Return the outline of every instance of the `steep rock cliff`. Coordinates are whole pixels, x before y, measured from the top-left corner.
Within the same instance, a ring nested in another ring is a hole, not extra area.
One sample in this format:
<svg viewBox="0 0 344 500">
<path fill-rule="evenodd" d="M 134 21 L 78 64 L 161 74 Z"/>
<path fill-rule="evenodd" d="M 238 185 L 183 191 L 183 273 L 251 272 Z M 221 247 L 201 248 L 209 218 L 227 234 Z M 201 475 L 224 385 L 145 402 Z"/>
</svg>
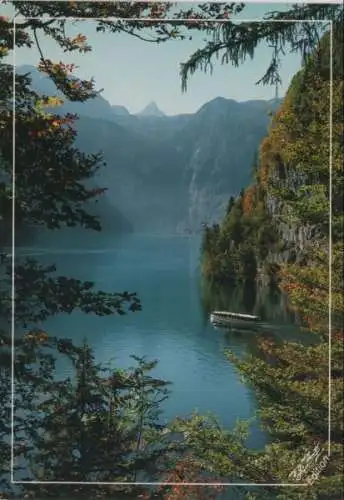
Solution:
<svg viewBox="0 0 344 500">
<path fill-rule="evenodd" d="M 285 245 L 286 251 L 277 253 L 270 250 L 268 260 L 275 262 L 283 262 L 289 260 L 301 260 L 307 248 L 328 237 L 329 226 L 330 198 L 329 186 L 331 169 L 333 206 L 332 221 L 335 239 L 337 226 L 341 224 L 340 187 L 343 177 L 343 172 L 340 158 L 343 152 L 343 106 L 342 102 L 343 84 L 340 57 L 343 47 L 337 37 L 334 48 L 335 58 L 333 68 L 332 104 L 330 100 L 331 86 L 329 67 L 329 38 L 327 34 L 322 40 L 318 49 L 302 70 L 295 76 L 285 99 L 273 120 L 269 134 L 262 143 L 260 149 L 260 163 L 258 180 L 265 190 L 265 206 Z M 332 150 L 330 159 L 330 142 L 331 124 L 332 126 Z M 329 112 L 332 108 L 332 118 Z"/>
</svg>

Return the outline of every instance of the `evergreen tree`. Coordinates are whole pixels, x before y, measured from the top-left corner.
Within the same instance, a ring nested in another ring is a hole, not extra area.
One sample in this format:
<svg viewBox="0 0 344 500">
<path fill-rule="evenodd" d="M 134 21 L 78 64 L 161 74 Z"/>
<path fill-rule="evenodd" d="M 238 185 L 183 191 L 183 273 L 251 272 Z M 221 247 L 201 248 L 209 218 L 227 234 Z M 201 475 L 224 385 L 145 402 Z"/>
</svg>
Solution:
<svg viewBox="0 0 344 500">
<path fill-rule="evenodd" d="M 295 243 L 296 263 L 284 261 L 278 271 L 281 288 L 287 291 L 293 307 L 299 314 L 306 328 L 314 332 L 318 342 L 312 346 L 288 342 L 278 346 L 267 340 L 260 342 L 260 354 L 240 359 L 231 351 L 226 354 L 244 378 L 256 391 L 260 405 L 259 413 L 263 426 L 269 432 L 270 442 L 262 452 L 253 452 L 245 447 L 234 453 L 225 452 L 226 434 L 223 430 L 217 438 L 207 443 L 207 453 L 203 438 L 197 438 L 197 428 L 190 423 L 183 423 L 184 427 L 189 429 L 195 455 L 213 471 L 223 466 L 223 477 L 235 479 L 235 465 L 242 465 L 240 477 L 246 482 L 275 483 L 307 483 L 309 487 L 265 488 L 247 490 L 247 498 L 310 499 L 340 499 L 343 495 L 342 478 L 343 470 L 343 369 L 343 292 L 342 269 L 343 253 L 340 241 L 343 237 L 343 210 L 337 203 L 343 176 L 343 157 L 342 125 L 343 101 L 342 39 L 341 7 L 324 6 L 295 7 L 287 13 L 271 15 L 276 18 L 304 13 L 319 15 L 326 13 L 329 19 L 334 18 L 333 102 L 332 126 L 333 130 L 332 199 L 332 232 L 328 231 L 328 214 L 330 206 L 329 179 L 329 72 L 322 69 L 329 68 L 329 34 L 325 34 L 320 42 L 312 43 L 313 53 L 308 53 L 303 69 L 294 79 L 283 104 L 276 116 L 268 137 L 261 146 L 258 182 L 262 183 L 265 195 L 275 199 L 290 218 L 293 228 L 302 228 L 311 223 L 315 232 L 303 249 Z M 242 32 L 234 39 L 235 27 L 223 32 L 232 35 L 226 41 L 225 50 L 235 58 L 234 50 L 250 40 L 258 40 L 259 32 L 266 41 L 274 33 L 276 42 L 282 41 L 280 51 L 301 31 L 297 28 L 276 23 L 267 28 L 265 33 L 258 28 Z M 252 54 L 247 44 L 239 57 Z M 313 36 L 317 32 L 310 30 L 311 23 L 302 32 Z M 200 52 L 197 64 L 196 58 L 188 70 L 192 71 L 201 60 Z M 331 278 L 329 274 L 329 247 L 332 248 L 331 263 Z M 287 176 L 280 171 L 281 166 L 287 168 Z M 289 178 L 296 180 L 293 186 L 288 185 Z M 268 236 L 265 232 L 260 235 L 265 241 Z M 274 222 L 278 229 L 281 222 Z"/>
<path fill-rule="evenodd" d="M 232 196 L 231 196 L 228 203 L 226 211 L 227 217 L 231 212 L 231 211 L 234 206 L 235 202 L 235 198 Z"/>
<path fill-rule="evenodd" d="M 342 5 L 314 4 L 301 5 L 297 4 L 284 11 L 275 11 L 267 13 L 264 17 L 264 22 L 254 21 L 248 22 L 232 21 L 229 16 L 228 22 L 218 24 L 208 28 L 211 33 L 211 40 L 206 39 L 204 47 L 192 54 L 186 62 L 181 65 L 182 89 L 187 90 L 188 78 L 198 70 L 209 71 L 213 68 L 213 61 L 218 58 L 224 64 L 231 64 L 236 68 L 248 59 L 253 58 L 260 43 L 265 41 L 271 49 L 271 60 L 266 70 L 257 83 L 277 85 L 281 84 L 281 79 L 279 70 L 285 53 L 299 52 L 305 62 L 314 52 L 322 35 L 329 25 L 325 26 L 323 21 L 333 22 L 334 30 L 338 31 L 337 35 L 341 37 L 341 25 L 343 17 Z M 342 65 L 340 54 L 335 54 L 335 62 L 338 67 Z"/>
</svg>

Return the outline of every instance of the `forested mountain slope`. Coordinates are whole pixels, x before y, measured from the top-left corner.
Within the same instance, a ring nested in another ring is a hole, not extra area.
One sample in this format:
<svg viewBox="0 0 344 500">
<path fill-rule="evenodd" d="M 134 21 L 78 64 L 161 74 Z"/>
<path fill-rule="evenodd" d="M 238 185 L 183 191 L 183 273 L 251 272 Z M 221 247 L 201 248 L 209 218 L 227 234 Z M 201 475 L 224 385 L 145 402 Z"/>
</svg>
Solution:
<svg viewBox="0 0 344 500">
<path fill-rule="evenodd" d="M 236 199 L 230 198 L 226 215 L 221 224 L 206 228 L 203 243 L 202 266 L 206 281 L 219 283 L 252 282 L 263 275 L 278 283 L 280 288 L 287 292 L 290 305 L 300 316 L 304 326 L 316 335 L 317 345 L 307 346 L 289 339 L 279 347 L 262 336 L 258 355 L 241 360 L 232 352 L 227 355 L 255 390 L 258 398 L 263 426 L 270 434 L 271 441 L 259 458 L 252 456 L 249 477 L 270 480 L 280 483 L 309 483 L 305 489 L 272 490 L 265 498 L 296 499 L 322 500 L 343 498 L 343 395 L 343 217 L 342 198 L 344 149 L 343 138 L 343 22 L 334 23 L 333 40 L 333 85 L 331 89 L 330 66 L 330 33 L 325 35 L 302 69 L 294 78 L 284 101 L 272 122 L 268 136 L 262 141 L 252 183 Z M 258 493 L 249 498 L 261 498 Z M 319 455 L 311 455 L 314 449 Z"/>
<path fill-rule="evenodd" d="M 285 99 L 275 115 L 268 134 L 260 144 L 259 155 L 253 166 L 253 177 L 250 185 L 244 189 L 239 197 L 230 200 L 225 217 L 220 225 L 207 228 L 204 240 L 203 267 L 205 275 L 212 280 L 254 279 L 258 273 L 268 274 L 284 263 L 301 263 L 309 258 L 309 250 L 315 246 L 328 245 L 330 198 L 329 188 L 330 178 L 330 90 L 328 48 L 328 36 L 322 39 L 319 50 L 294 78 Z M 342 195 L 341 188 L 343 180 L 342 160 L 343 156 L 343 120 L 342 95 L 343 85 L 340 62 L 340 49 L 337 43 L 335 51 L 337 58 L 334 64 L 332 135 L 332 234 L 335 243 L 340 239 L 342 228 Z"/>
</svg>

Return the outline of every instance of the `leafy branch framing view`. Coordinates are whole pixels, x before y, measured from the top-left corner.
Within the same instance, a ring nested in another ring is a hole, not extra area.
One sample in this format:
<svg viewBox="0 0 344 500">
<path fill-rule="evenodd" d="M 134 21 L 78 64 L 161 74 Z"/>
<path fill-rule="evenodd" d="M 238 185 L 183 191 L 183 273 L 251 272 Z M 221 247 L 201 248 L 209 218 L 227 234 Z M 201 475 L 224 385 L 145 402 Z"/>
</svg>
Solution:
<svg viewBox="0 0 344 500">
<path fill-rule="evenodd" d="M 85 208 L 88 201 L 101 198 L 105 188 L 86 188 L 103 161 L 100 153 L 85 155 L 74 146 L 76 115 L 55 113 L 53 107 L 61 102 L 30 89 L 30 75 L 15 75 L 15 125 L 16 135 L 15 168 L 15 200 L 12 192 L 13 66 L 2 61 L 0 72 L 0 182 L 2 251 L 0 387 L 2 406 L 0 410 L 0 493 L 6 498 L 18 498 L 18 490 L 10 481 L 11 450 L 15 460 L 14 477 L 46 481 L 139 483 L 129 486 L 21 484 L 19 495 L 28 498 L 62 498 L 71 494 L 81 498 L 217 498 L 225 492 L 223 487 L 194 487 L 182 483 L 262 483 L 278 485 L 287 481 L 290 463 L 300 460 L 316 437 L 323 448 L 329 446 L 327 422 L 328 385 L 328 334 L 327 325 L 330 277 L 328 271 L 329 228 L 324 214 L 329 210 L 328 174 L 328 114 L 324 114 L 329 97 L 329 37 L 323 20 L 332 22 L 334 51 L 332 66 L 334 82 L 333 96 L 332 263 L 332 373 L 331 458 L 319 481 L 302 492 L 302 498 L 341 498 L 342 457 L 342 317 L 341 242 L 343 222 L 341 198 L 343 146 L 342 134 L 342 8 L 338 5 L 296 5 L 283 12 L 269 12 L 264 22 L 241 22 L 233 19 L 245 9 L 245 4 L 203 4 L 186 8 L 167 3 L 59 2 L 13 2 L 15 29 L 12 20 L 0 17 L 0 58 L 6 58 L 14 47 L 39 48 L 40 67 L 69 101 L 83 102 L 98 95 L 94 82 L 75 78 L 73 65 L 53 62 L 43 52 L 41 37 L 50 37 L 66 52 L 89 52 L 91 47 L 82 33 L 75 38 L 67 37 L 67 20 L 97 18 L 94 31 L 111 34 L 125 33 L 148 43 L 181 42 L 200 30 L 208 39 L 181 67 L 181 86 L 186 92 L 188 79 L 198 70 L 212 71 L 214 60 L 237 67 L 249 58 L 253 59 L 261 41 L 271 45 L 272 61 L 257 83 L 279 85 L 281 61 L 286 52 L 300 52 L 304 67 L 294 79 L 286 97 L 273 122 L 268 138 L 262 142 L 253 186 L 233 201 L 223 222 L 205 231 L 202 256 L 203 272 L 210 281 L 255 279 L 253 270 L 268 262 L 271 251 L 279 254 L 284 229 L 273 224 L 267 207 L 273 198 L 292 211 L 298 228 L 311 227 L 319 245 L 297 250 L 298 259 L 279 264 L 276 278 L 308 326 L 323 337 L 319 345 L 308 347 L 287 342 L 280 347 L 262 340 L 260 357 L 249 356 L 243 360 L 228 352 L 228 358 L 256 391 L 260 404 L 260 417 L 272 440 L 259 453 L 246 447 L 247 425 L 241 424 L 231 431 L 222 428 L 215 419 L 196 415 L 162 426 L 157 423 L 162 401 L 168 396 L 167 383 L 149 375 L 157 362 L 134 357 L 136 366 L 127 370 L 107 369 L 96 364 L 92 350 L 86 341 L 78 348 L 71 339 L 54 338 L 37 326 L 51 316 L 76 310 L 101 316 L 140 311 L 142 306 L 136 293 L 95 291 L 93 283 L 55 275 L 56 266 L 43 266 L 33 259 L 15 259 L 15 394 L 14 447 L 12 451 L 8 438 L 11 434 L 11 336 L 8 328 L 11 318 L 12 257 L 8 247 L 14 206 L 16 222 L 15 235 L 18 240 L 27 228 L 44 226 L 50 230 L 80 226 L 100 231 L 102 222 Z M 300 498 L 300 487 L 285 489 L 277 487 L 235 488 L 243 498 Z M 306 179 L 302 186 L 288 188 L 277 173 L 279 160 L 289 170 Z M 54 374 L 58 356 L 66 357 L 73 368 L 75 378 L 57 382 Z M 153 489 L 138 484 L 148 480 L 165 484 Z M 309 190 L 309 202 L 304 201 L 305 188 Z M 261 254 L 255 253 L 258 241 Z M 302 260 L 314 265 L 302 266 Z"/>
</svg>

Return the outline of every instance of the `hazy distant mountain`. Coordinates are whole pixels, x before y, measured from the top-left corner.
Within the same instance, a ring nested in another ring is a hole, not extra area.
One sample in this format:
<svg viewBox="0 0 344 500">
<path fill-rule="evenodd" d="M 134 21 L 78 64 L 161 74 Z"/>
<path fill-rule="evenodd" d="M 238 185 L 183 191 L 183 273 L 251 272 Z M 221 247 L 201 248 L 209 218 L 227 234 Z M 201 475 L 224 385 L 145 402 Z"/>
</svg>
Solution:
<svg viewBox="0 0 344 500">
<path fill-rule="evenodd" d="M 130 116 L 130 114 L 128 110 L 123 106 L 116 105 L 112 105 L 111 107 L 113 112 L 116 116 Z"/>
<path fill-rule="evenodd" d="M 239 103 L 225 99 L 215 99 L 201 108 L 196 114 L 159 118 L 141 117 L 138 122 L 147 129 L 143 131 L 135 120 L 115 124 L 102 120 L 89 120 L 83 117 L 78 124 L 78 146 L 88 152 L 102 150 L 108 166 L 100 172 L 98 183 L 108 188 L 109 203 L 116 205 L 133 224 L 135 229 L 167 231 L 198 230 L 203 222 L 214 222 L 222 217 L 230 195 L 236 195 L 249 182 L 253 159 L 259 143 L 266 133 L 269 120 L 269 111 L 276 109 L 276 104 L 264 101 Z"/>
<path fill-rule="evenodd" d="M 50 95 L 56 95 L 57 91 L 55 84 L 45 75 L 38 70 L 38 69 L 31 65 L 23 65 L 16 68 L 16 72 L 20 74 L 28 74 L 32 81 L 32 85 L 36 91 Z"/>
<path fill-rule="evenodd" d="M 151 116 L 156 117 L 164 117 L 165 115 L 158 107 L 156 103 L 153 101 L 152 100 L 140 113 L 139 111 L 138 116 L 145 117 Z"/>
<path fill-rule="evenodd" d="M 36 90 L 37 92 L 49 95 L 56 95 L 61 97 L 65 100 L 65 104 L 59 108 L 54 110 L 54 112 L 65 113 L 66 111 L 80 115 L 87 116 L 91 118 L 98 118 L 111 120 L 115 120 L 119 116 L 130 116 L 129 111 L 123 106 L 112 105 L 104 98 L 100 95 L 84 102 L 76 102 L 68 101 L 56 87 L 52 80 L 40 72 L 35 67 L 28 65 L 17 67 L 17 73 L 24 74 L 28 73 L 32 81 L 32 85 Z"/>
<path fill-rule="evenodd" d="M 131 115 L 124 107 L 111 105 L 100 96 L 84 104 L 66 102 L 63 111 L 73 111 L 80 115 L 77 125 L 77 147 L 90 154 L 102 150 L 107 166 L 97 173 L 96 184 L 109 188 L 104 199 L 101 212 L 112 212 L 117 214 L 117 223 L 124 231 L 132 226 L 138 230 L 151 230 L 170 231 L 190 229 L 198 230 L 203 222 L 214 222 L 222 217 L 230 195 L 236 195 L 249 181 L 253 158 L 260 142 L 266 134 L 270 119 L 269 112 L 277 110 L 280 100 L 239 102 L 219 97 L 203 105 L 197 113 L 174 116 L 165 116 L 154 103 L 150 103 L 139 115 Z M 33 85 L 40 90 L 54 84 L 34 74 Z M 55 92 L 46 90 L 50 95 Z M 111 221 L 111 213 L 107 220 Z"/>
</svg>

